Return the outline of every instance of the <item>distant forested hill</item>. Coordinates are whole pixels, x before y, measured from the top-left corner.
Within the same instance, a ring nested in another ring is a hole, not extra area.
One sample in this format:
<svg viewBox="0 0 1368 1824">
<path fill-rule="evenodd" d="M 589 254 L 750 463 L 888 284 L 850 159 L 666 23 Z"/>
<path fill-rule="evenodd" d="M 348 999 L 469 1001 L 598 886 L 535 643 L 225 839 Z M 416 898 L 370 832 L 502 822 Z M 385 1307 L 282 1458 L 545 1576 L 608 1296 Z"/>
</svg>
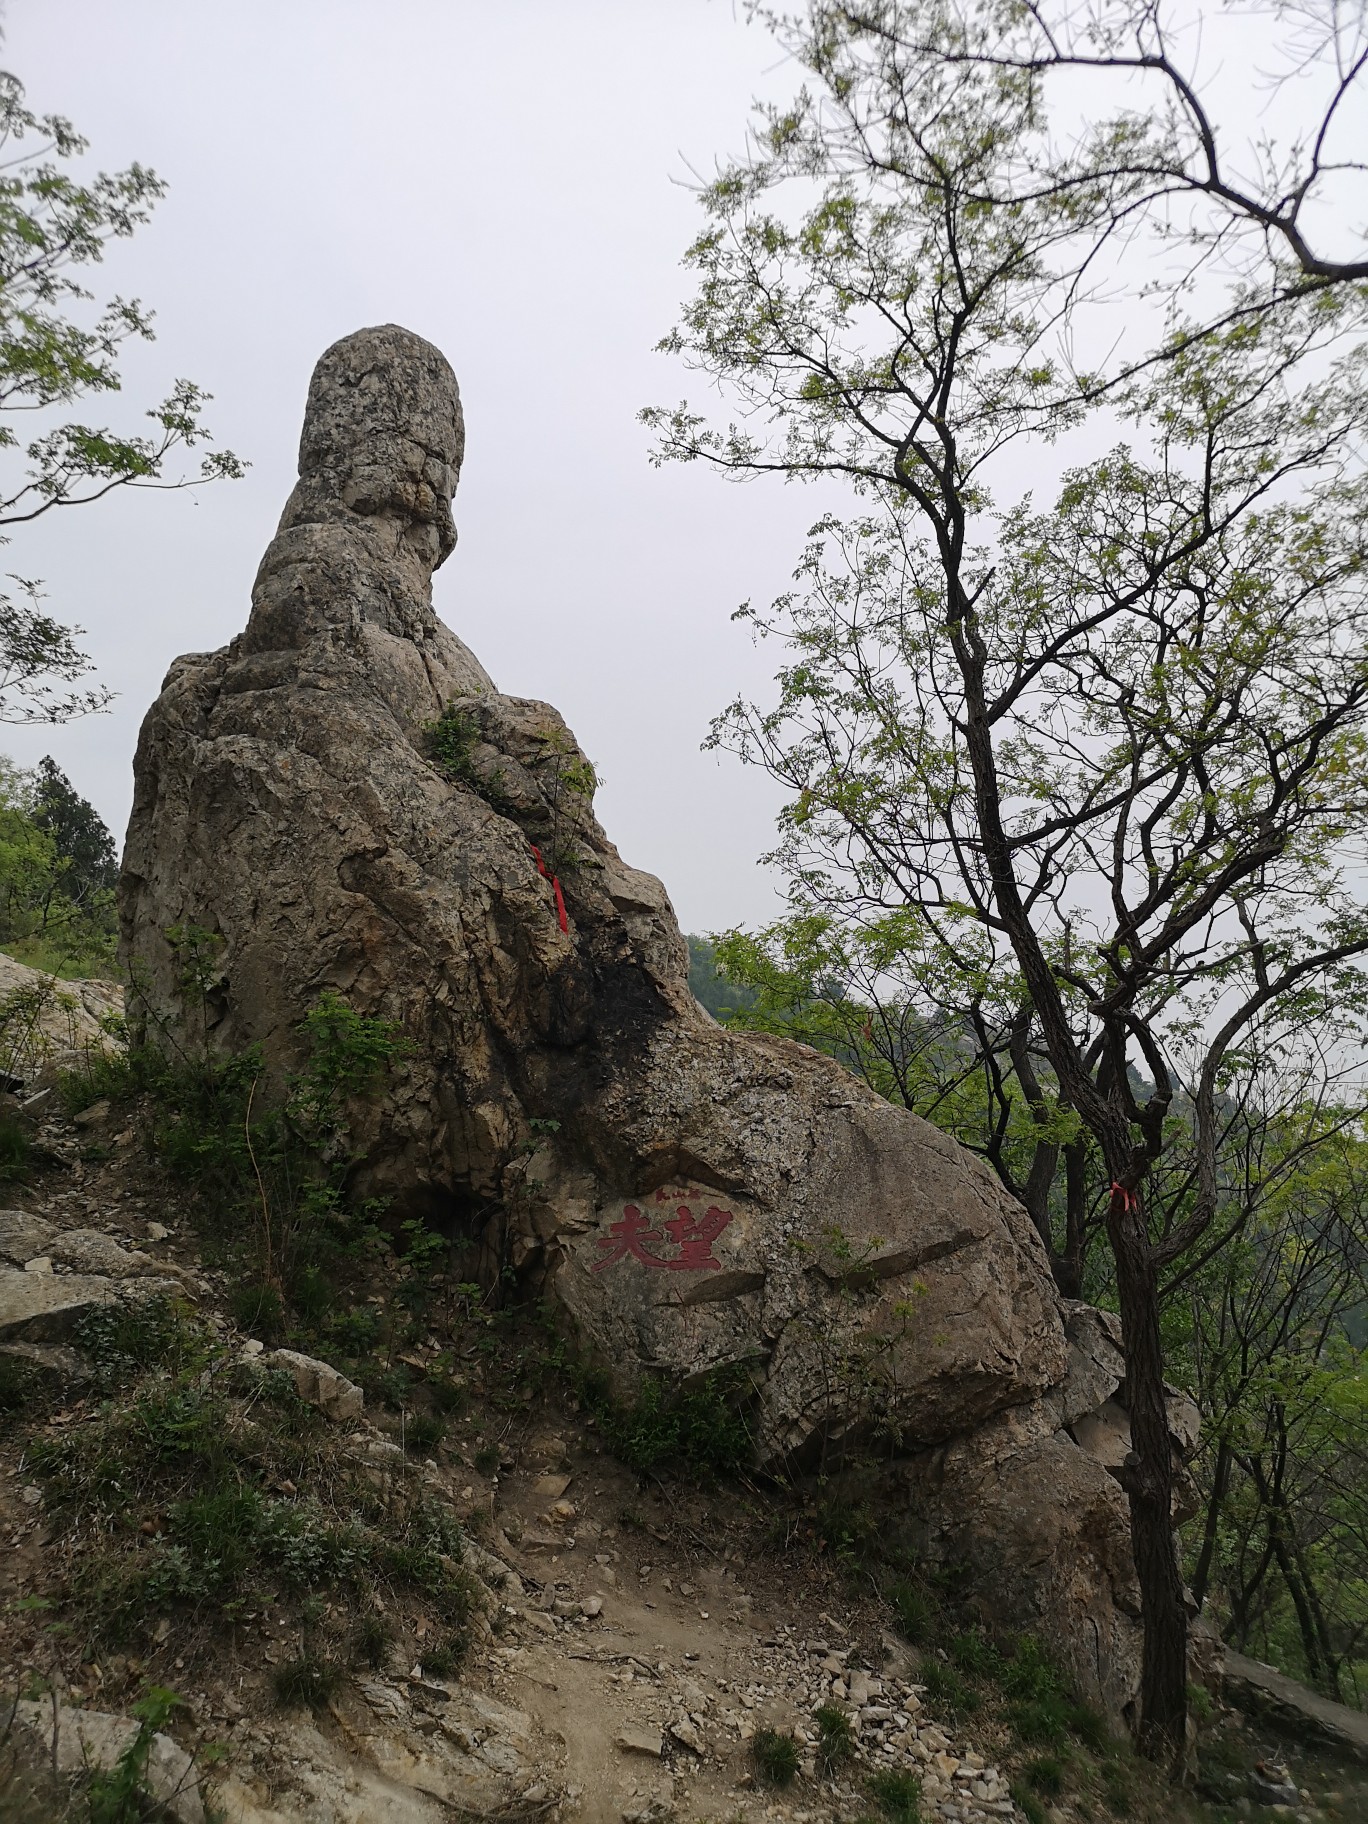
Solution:
<svg viewBox="0 0 1368 1824">
<path fill-rule="evenodd" d="M 755 1006 L 756 994 L 752 989 L 734 986 L 719 975 L 713 945 L 704 939 L 690 934 L 687 938 L 690 959 L 689 986 L 694 995 L 713 1016 L 724 1024 L 731 1013 Z"/>
</svg>

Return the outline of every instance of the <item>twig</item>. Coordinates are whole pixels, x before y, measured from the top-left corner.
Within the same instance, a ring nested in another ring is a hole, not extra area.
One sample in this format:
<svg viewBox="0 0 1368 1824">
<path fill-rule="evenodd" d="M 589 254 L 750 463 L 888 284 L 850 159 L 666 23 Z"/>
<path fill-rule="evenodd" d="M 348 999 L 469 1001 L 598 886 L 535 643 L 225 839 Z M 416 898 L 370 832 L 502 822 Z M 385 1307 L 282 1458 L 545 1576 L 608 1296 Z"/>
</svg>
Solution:
<svg viewBox="0 0 1368 1824">
<path fill-rule="evenodd" d="M 265 1278 L 268 1285 L 275 1283 L 270 1211 L 266 1190 L 254 1148 L 250 1128 L 250 1120 L 255 1091 L 259 1078 L 254 1077 L 250 1086 L 244 1122 L 244 1134 L 249 1155 L 258 1187 L 263 1217 L 263 1238 L 265 1262 Z"/>
</svg>

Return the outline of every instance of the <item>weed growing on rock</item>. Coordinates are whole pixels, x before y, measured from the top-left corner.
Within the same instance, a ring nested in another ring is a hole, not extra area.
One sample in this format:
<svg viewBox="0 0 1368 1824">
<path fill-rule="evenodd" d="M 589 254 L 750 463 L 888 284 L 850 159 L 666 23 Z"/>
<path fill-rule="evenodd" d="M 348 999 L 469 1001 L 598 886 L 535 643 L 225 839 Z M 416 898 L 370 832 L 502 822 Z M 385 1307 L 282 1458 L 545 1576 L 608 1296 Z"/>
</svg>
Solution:
<svg viewBox="0 0 1368 1824">
<path fill-rule="evenodd" d="M 468 1633 L 457 1632 L 449 1634 L 436 1644 L 424 1647 L 421 1657 L 421 1665 L 425 1674 L 438 1678 L 454 1677 L 460 1670 L 468 1654 L 471 1643 Z"/>
<path fill-rule="evenodd" d="M 920 1781 L 909 1772 L 891 1770 L 878 1773 L 869 1780 L 867 1789 L 883 1816 L 893 1824 L 920 1824 Z"/>
<path fill-rule="evenodd" d="M 769 1784 L 776 1786 L 787 1786 L 799 1772 L 800 1758 L 797 1742 L 791 1734 L 766 1727 L 758 1730 L 752 1740 L 752 1755 L 761 1778 Z"/>
<path fill-rule="evenodd" d="M 164 1727 L 182 1700 L 173 1692 L 163 1687 L 153 1687 L 134 1705 L 132 1713 L 140 1726 L 111 1770 L 94 1770 L 89 1776 L 85 1796 L 90 1824 L 137 1824 L 145 1818 L 163 1815 L 146 1784 L 146 1770 L 155 1734 Z"/>
<path fill-rule="evenodd" d="M 339 1453 L 325 1418 L 301 1400 L 287 1376 L 224 1361 L 192 1329 L 189 1342 L 176 1331 L 174 1351 L 187 1352 L 184 1371 L 148 1370 L 117 1406 L 107 1406 L 79 1425 L 33 1441 L 27 1457 L 51 1511 L 61 1516 L 73 1541 L 64 1599 L 90 1639 L 113 1647 L 145 1642 L 163 1616 L 191 1623 L 202 1633 L 274 1605 L 298 1603 L 306 1622 L 322 1594 L 351 1594 L 375 1582 L 422 1599 L 457 1637 L 468 1631 L 476 1611 L 476 1585 L 461 1565 L 462 1529 L 447 1509 L 399 1488 L 381 1494 Z M 123 1373 L 130 1357 L 123 1346 L 113 1353 Z"/>
<path fill-rule="evenodd" d="M 837 1705 L 826 1704 L 819 1707 L 813 1715 L 819 1730 L 817 1757 L 819 1766 L 824 1773 L 831 1774 L 852 1757 L 855 1750 L 855 1738 L 853 1726 L 847 1713 Z"/>
<path fill-rule="evenodd" d="M 120 1299 L 90 1308 L 75 1321 L 72 1340 L 91 1364 L 96 1383 L 105 1393 L 121 1387 L 148 1370 L 163 1368 L 176 1372 L 186 1371 L 204 1360 L 204 1337 L 189 1316 L 188 1308 L 172 1298 L 159 1296 L 154 1298 Z"/>
<path fill-rule="evenodd" d="M 933 1661 L 926 1666 L 922 1674 L 928 1696 L 934 1705 L 955 1721 L 973 1714 L 980 1708 L 980 1697 L 954 1669 Z"/>
<path fill-rule="evenodd" d="M 1028 1824 L 1049 1824 L 1049 1813 L 1039 1797 L 1022 1779 L 1012 1783 L 1010 1790 L 1011 1798 L 1026 1819 Z"/>
<path fill-rule="evenodd" d="M 1060 1795 L 1064 1789 L 1064 1762 L 1058 1756 L 1042 1756 L 1031 1760 L 1023 1770 L 1024 1778 L 1034 1791 L 1051 1797 Z"/>
<path fill-rule="evenodd" d="M 901 1632 L 912 1645 L 923 1647 L 932 1644 L 939 1619 L 939 1609 L 923 1587 L 905 1579 L 894 1582 L 887 1593 Z"/>
<path fill-rule="evenodd" d="M 281 1663 L 276 1669 L 272 1681 L 276 1701 L 283 1708 L 301 1707 L 322 1708 L 337 1691 L 342 1681 L 341 1669 L 330 1661 L 307 1651 Z"/>
<path fill-rule="evenodd" d="M 374 1670 L 382 1668 L 387 1662 L 394 1638 L 393 1631 L 383 1617 L 373 1612 L 360 1617 L 354 1627 L 351 1643 L 352 1663 Z"/>
</svg>

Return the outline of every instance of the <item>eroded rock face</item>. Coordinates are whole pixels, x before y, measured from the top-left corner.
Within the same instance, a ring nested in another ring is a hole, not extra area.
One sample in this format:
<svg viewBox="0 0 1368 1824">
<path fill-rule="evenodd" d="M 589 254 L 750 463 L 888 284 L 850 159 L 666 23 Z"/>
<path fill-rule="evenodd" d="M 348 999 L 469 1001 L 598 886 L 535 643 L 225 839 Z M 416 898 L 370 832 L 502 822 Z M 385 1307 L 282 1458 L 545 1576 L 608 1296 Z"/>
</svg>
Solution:
<svg viewBox="0 0 1368 1824">
<path fill-rule="evenodd" d="M 297 485 L 258 573 L 247 629 L 223 650 L 177 660 L 142 730 L 120 896 L 124 955 L 145 987 L 144 1016 L 187 1042 L 204 1027 L 225 1050 L 258 1043 L 277 1078 L 298 1060 L 298 1023 L 324 988 L 400 1025 L 411 1050 L 387 1096 L 354 1110 L 366 1193 L 390 1196 L 399 1211 L 482 1226 L 490 1258 L 540 1276 L 621 1382 L 656 1368 L 679 1380 L 735 1364 L 752 1372 L 757 1459 L 804 1459 L 832 1439 L 880 1426 L 913 1448 L 943 1445 L 1008 1410 L 1039 1407 L 1068 1365 L 1060 1308 L 1034 1228 L 985 1167 L 926 1123 L 883 1102 L 832 1061 L 792 1042 L 729 1034 L 688 993 L 686 948 L 661 883 L 625 865 L 592 814 L 593 771 L 555 709 L 499 692 L 476 659 L 432 612 L 430 577 L 455 544 L 450 507 L 464 444 L 455 378 L 437 350 L 392 325 L 350 336 L 323 355 L 310 386 Z M 210 929 L 221 941 L 207 1008 L 187 1004 L 171 929 Z"/>
</svg>

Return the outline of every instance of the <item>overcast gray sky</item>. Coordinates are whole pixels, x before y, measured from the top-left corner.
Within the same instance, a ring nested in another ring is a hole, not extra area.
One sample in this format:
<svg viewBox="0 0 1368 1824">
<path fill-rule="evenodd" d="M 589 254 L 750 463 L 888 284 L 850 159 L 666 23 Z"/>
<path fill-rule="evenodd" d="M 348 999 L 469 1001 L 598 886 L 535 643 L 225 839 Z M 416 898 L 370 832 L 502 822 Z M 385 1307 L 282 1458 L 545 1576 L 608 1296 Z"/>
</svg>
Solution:
<svg viewBox="0 0 1368 1824">
<path fill-rule="evenodd" d="M 437 579 L 438 612 L 475 648 L 504 690 L 554 701 L 606 778 L 599 813 L 627 858 L 664 878 L 687 929 L 765 918 L 777 903 L 756 858 L 772 838 L 775 790 L 729 757 L 699 753 L 709 719 L 739 688 L 761 689 L 777 661 L 728 618 L 740 600 L 782 590 L 821 501 L 810 489 L 733 485 L 699 470 L 652 470 L 637 409 L 683 396 L 683 371 L 652 351 L 689 287 L 678 261 L 699 220 L 688 173 L 741 146 L 752 94 L 795 87 L 768 36 L 745 25 L 729 0 L 243 0 L 216 6 L 137 0 L 8 0 L 0 59 L 26 83 L 31 107 L 66 113 L 91 142 L 90 169 L 148 163 L 172 186 L 150 225 L 110 253 L 96 283 L 141 297 L 156 310 L 158 341 L 125 362 L 125 396 L 76 413 L 127 428 L 181 374 L 212 390 L 211 427 L 253 465 L 247 480 L 188 495 L 128 494 L 18 530 L 2 568 L 45 579 L 52 613 L 83 625 L 102 679 L 120 694 L 111 714 L 55 730 L 5 731 L 7 748 L 27 763 L 49 750 L 122 837 L 137 727 L 176 653 L 221 645 L 244 624 L 253 574 L 291 484 L 303 400 L 312 362 L 331 340 L 364 324 L 395 320 L 434 340 L 451 358 L 463 390 L 469 443 L 456 509 L 461 543 Z"/>
</svg>

